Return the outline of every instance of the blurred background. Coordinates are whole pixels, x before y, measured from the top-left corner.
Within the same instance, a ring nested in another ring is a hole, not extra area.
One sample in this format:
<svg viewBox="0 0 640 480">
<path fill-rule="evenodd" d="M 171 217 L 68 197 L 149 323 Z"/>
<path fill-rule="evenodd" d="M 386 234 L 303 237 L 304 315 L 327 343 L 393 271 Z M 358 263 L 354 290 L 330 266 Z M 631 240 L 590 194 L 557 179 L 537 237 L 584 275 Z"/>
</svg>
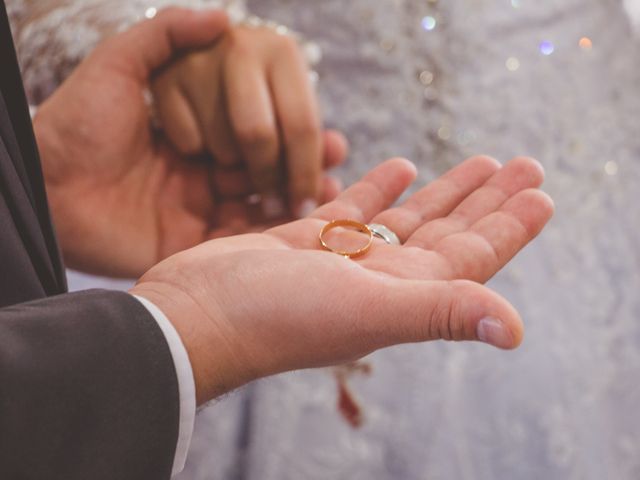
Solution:
<svg viewBox="0 0 640 480">
<path fill-rule="evenodd" d="M 400 346 L 371 355 L 372 374 L 353 377 L 352 386 L 367 416 L 363 427 L 354 430 L 337 414 L 335 382 L 326 370 L 298 372 L 267 379 L 229 395 L 198 415 L 191 455 L 181 479 L 594 479 L 640 479 L 640 170 L 640 2 L 636 0 L 280 0 L 223 1 L 241 17 L 246 11 L 296 29 L 322 52 L 318 85 L 326 124 L 344 131 L 351 143 L 350 160 L 337 173 L 348 184 L 386 157 L 404 156 L 416 162 L 421 173 L 416 188 L 473 154 L 484 153 L 504 161 L 521 154 L 539 159 L 548 173 L 544 189 L 556 200 L 557 214 L 543 234 L 490 283 L 520 310 L 528 329 L 521 349 L 504 353 L 479 344 L 433 344 Z M 128 283 L 69 273 L 72 289 L 95 287 L 126 288 Z M 170 3 L 216 7 L 220 1 L 127 2 L 140 13 Z M 104 0 L 112 9 L 120 2 Z"/>
</svg>

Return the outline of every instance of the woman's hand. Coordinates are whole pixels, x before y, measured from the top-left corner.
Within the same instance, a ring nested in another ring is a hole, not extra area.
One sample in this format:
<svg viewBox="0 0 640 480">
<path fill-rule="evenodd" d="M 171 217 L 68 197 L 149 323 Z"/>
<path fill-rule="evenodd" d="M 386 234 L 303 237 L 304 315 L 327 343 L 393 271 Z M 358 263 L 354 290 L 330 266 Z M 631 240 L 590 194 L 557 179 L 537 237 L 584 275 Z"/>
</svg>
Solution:
<svg viewBox="0 0 640 480">
<path fill-rule="evenodd" d="M 262 195 L 264 213 L 274 217 L 285 212 L 285 204 L 294 215 L 304 216 L 324 200 L 324 170 L 343 162 L 346 152 L 346 140 L 335 131 L 323 132 L 315 93 L 309 78 L 308 65 L 297 42 L 292 36 L 279 34 L 272 28 L 237 25 L 231 28 L 212 46 L 186 55 L 157 75 L 152 84 L 157 111 L 163 130 L 179 151 L 186 154 L 210 153 L 216 165 L 227 168 L 247 167 L 252 186 Z"/>
<path fill-rule="evenodd" d="M 479 340 L 501 348 L 514 348 L 522 341 L 522 319 L 506 300 L 482 285 L 542 230 L 554 211 L 551 199 L 537 188 L 543 181 L 543 171 L 537 162 L 522 157 L 502 167 L 493 159 L 475 156 L 417 192 L 399 207 L 389 208 L 415 178 L 415 167 L 404 159 L 386 161 L 330 203 L 313 212 L 310 217 L 271 229 L 264 233 L 218 239 L 173 256 L 147 272 L 130 292 L 152 300 L 175 325 L 188 351 L 195 376 L 198 401 L 203 402 L 257 378 L 288 370 L 331 365 L 357 359 L 375 350 L 395 344 L 439 339 L 454 340 Z M 329 220 L 345 218 L 385 225 L 400 236 L 401 246 L 389 245 L 377 240 L 365 256 L 351 260 L 320 249 L 318 233 Z"/>
</svg>

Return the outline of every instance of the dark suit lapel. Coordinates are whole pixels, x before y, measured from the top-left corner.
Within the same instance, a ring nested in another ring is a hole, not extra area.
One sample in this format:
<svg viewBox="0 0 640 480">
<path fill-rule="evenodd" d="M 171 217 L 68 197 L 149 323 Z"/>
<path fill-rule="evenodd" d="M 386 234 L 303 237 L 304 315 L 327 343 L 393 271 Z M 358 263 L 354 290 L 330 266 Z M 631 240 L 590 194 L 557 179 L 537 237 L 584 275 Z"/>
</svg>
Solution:
<svg viewBox="0 0 640 480">
<path fill-rule="evenodd" d="M 54 268 L 36 215 L 30 200 L 13 164 L 9 159 L 9 154 L 5 146 L 5 142 L 0 137 L 0 188 L 6 204 L 21 239 L 31 257 L 31 261 L 46 292 L 50 295 L 60 292 Z M 0 118 L 0 123 L 6 120 Z M 4 113 L 0 110 L 0 116 Z"/>
<path fill-rule="evenodd" d="M 4 142 L 5 147 L 23 187 L 29 198 L 30 203 L 35 213 L 35 202 L 31 186 L 26 169 L 22 161 L 14 130 L 8 114 L 8 110 L 1 89 L 0 91 L 0 137 Z"/>
<path fill-rule="evenodd" d="M 0 0 L 0 89 L 6 109 L 0 104 L 0 123 L 5 123 L 0 132 L 3 138 L 0 155 L 0 173 L 3 177 L 3 190 L 7 203 L 12 206 L 12 214 L 18 216 L 14 221 L 29 242 L 29 250 L 33 254 L 44 284 L 48 293 L 60 293 L 66 290 L 66 280 L 62 263 L 49 212 L 41 166 L 25 95 L 15 53 L 4 2 Z"/>
</svg>

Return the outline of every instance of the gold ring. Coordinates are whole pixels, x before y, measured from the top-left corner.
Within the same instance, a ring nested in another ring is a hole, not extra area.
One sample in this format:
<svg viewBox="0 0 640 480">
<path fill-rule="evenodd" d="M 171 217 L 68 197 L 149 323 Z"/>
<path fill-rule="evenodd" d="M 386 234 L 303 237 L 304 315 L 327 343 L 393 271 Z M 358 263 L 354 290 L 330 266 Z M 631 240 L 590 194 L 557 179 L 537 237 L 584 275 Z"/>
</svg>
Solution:
<svg viewBox="0 0 640 480">
<path fill-rule="evenodd" d="M 372 245 L 374 237 L 374 232 L 365 224 L 354 220 L 345 219 L 341 220 L 333 220 L 325 225 L 320 232 L 319 237 L 320 242 L 323 248 L 329 251 L 343 256 L 346 258 L 354 258 L 362 256 L 368 252 Z M 336 227 L 352 227 L 363 233 L 367 234 L 369 237 L 367 244 L 358 250 L 352 251 L 342 251 L 331 248 L 324 240 L 325 234 Z"/>
</svg>

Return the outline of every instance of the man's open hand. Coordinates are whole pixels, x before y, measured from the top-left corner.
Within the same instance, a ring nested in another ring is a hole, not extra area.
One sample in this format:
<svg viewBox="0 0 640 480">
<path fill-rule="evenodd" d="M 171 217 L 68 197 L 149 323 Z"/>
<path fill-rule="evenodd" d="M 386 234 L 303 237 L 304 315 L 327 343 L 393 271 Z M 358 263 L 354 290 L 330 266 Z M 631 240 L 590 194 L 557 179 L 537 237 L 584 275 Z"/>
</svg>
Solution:
<svg viewBox="0 0 640 480">
<path fill-rule="evenodd" d="M 475 156 L 417 192 L 399 207 L 389 208 L 415 178 L 415 167 L 404 159 L 386 161 L 331 202 L 315 211 L 310 217 L 268 230 L 264 233 L 217 239 L 171 257 L 147 272 L 131 292 L 153 301 L 175 325 L 190 355 L 199 403 L 257 378 L 287 370 L 331 365 L 357 359 L 377 349 L 395 344 L 433 340 L 479 340 L 501 348 L 514 348 L 522 341 L 522 320 L 506 300 L 482 285 L 539 233 L 554 212 L 551 199 L 538 189 L 543 179 L 542 167 L 532 159 L 518 158 L 501 167 L 494 159 Z M 331 219 L 353 219 L 360 222 L 383 224 L 397 233 L 403 245 L 389 245 L 378 239 L 365 256 L 352 260 L 320 249 L 318 237 L 320 230 Z"/>
</svg>

